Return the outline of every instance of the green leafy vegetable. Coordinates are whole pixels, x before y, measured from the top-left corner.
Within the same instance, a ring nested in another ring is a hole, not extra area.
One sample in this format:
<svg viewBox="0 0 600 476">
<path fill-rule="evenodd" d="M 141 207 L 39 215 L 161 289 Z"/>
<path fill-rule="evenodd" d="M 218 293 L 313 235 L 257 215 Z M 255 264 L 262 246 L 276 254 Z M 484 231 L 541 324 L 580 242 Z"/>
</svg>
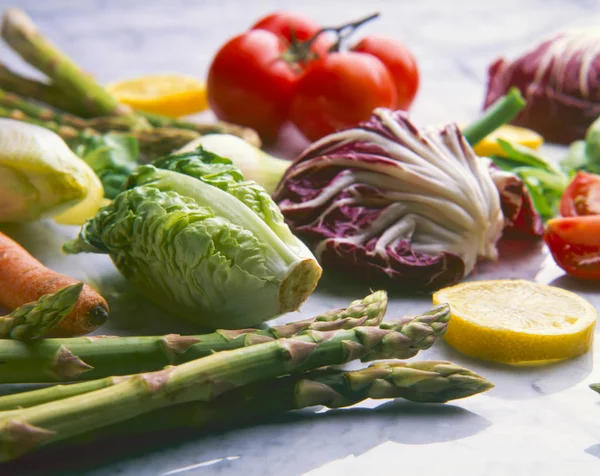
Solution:
<svg viewBox="0 0 600 476">
<path fill-rule="evenodd" d="M 574 176 L 577 171 L 585 171 L 600 174 L 600 117 L 592 123 L 588 129 L 584 140 L 579 140 L 575 141 L 570 144 L 568 153 L 566 158 L 561 162 L 561 166 L 570 176 Z"/>
<path fill-rule="evenodd" d="M 504 152 L 504 157 L 495 156 L 491 158 L 497 166 L 503 170 L 511 172 L 521 178 L 526 185 L 531 195 L 535 208 L 544 220 L 556 215 L 561 196 L 568 184 L 568 176 L 555 164 L 532 149 L 518 144 L 511 143 L 502 139 L 497 140 Z"/>
<path fill-rule="evenodd" d="M 200 146 L 204 149 L 230 159 L 242 172 L 246 180 L 254 180 L 270 194 L 275 190 L 285 172 L 293 162 L 272 156 L 239 137 L 228 134 L 208 134 L 191 141 L 177 152 L 190 152 Z"/>
<path fill-rule="evenodd" d="M 139 154 L 138 141 L 134 136 L 118 134 L 91 135 L 82 133 L 73 141 L 69 144 L 73 151 L 80 157 L 93 169 L 100 179 L 103 185 L 106 198 L 114 198 L 120 191 L 122 186 L 133 170 L 137 167 Z"/>
<path fill-rule="evenodd" d="M 10 119 L 0 119 L 0 222 L 19 222 L 36 220 L 41 218 L 55 216 L 73 207 L 98 191 L 99 199 L 103 191 L 101 185 L 91 168 L 71 151 L 67 145 L 57 134 L 41 127 Z"/>
<path fill-rule="evenodd" d="M 77 239 L 65 244 L 67 253 L 89 252 L 108 253 L 121 273 L 150 299 L 174 313 L 209 327 L 239 328 L 253 325 L 285 312 L 296 310 L 314 289 L 322 271 L 307 247 L 291 233 L 277 207 L 266 192 L 254 182 L 244 180 L 241 171 L 226 159 L 198 148 L 194 152 L 168 156 L 150 165 L 139 167 L 128 179 L 125 188 L 112 203 L 84 225 Z"/>
</svg>

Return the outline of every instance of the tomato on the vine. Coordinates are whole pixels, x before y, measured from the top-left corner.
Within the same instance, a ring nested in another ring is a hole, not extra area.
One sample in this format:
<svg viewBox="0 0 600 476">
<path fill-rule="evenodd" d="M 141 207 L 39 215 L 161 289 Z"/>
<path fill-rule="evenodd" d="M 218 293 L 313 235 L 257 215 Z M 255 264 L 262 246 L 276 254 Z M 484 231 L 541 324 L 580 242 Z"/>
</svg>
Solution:
<svg viewBox="0 0 600 476">
<path fill-rule="evenodd" d="M 282 39 L 267 30 L 255 29 L 237 36 L 226 43 L 215 56 L 209 70 L 207 85 L 208 100 L 211 108 L 218 118 L 237 124 L 254 128 L 266 142 L 272 141 L 276 136 L 283 122 L 287 119 L 290 99 L 299 74 L 298 70 L 283 60 L 282 56 L 286 50 L 286 45 Z"/>
<path fill-rule="evenodd" d="M 374 14 L 359 20 L 336 27 L 321 28 L 316 22 L 301 15 L 287 12 L 277 12 L 259 19 L 249 31 L 232 39 L 219 50 L 210 67 L 207 84 L 209 104 L 217 117 L 223 120 L 255 128 L 266 143 L 275 139 L 281 126 L 290 119 L 308 139 L 315 140 L 337 130 L 351 126 L 370 117 L 374 108 L 381 107 L 408 109 L 414 99 L 419 83 L 418 69 L 413 55 L 399 42 L 381 36 L 367 36 L 349 51 L 339 50 L 349 35 L 362 25 L 378 16 Z"/>
<path fill-rule="evenodd" d="M 416 58 L 405 45 L 398 41 L 388 37 L 376 35 L 370 35 L 361 39 L 357 44 L 352 47 L 352 51 L 366 53 L 374 56 L 380 60 L 386 67 L 391 74 L 396 88 L 397 97 L 395 107 L 399 109 L 408 110 L 413 102 L 419 87 L 419 71 L 417 65 Z"/>
<path fill-rule="evenodd" d="M 575 176 L 563 194 L 560 203 L 560 215 L 567 217 L 571 216 L 594 215 L 600 215 L 600 175 L 593 174 L 580 171 Z"/>
<path fill-rule="evenodd" d="M 290 45 L 294 42 L 303 42 L 311 39 L 321 30 L 321 26 L 315 21 L 309 18 L 299 14 L 290 12 L 274 12 L 258 20 L 250 29 L 263 29 L 271 32 L 286 40 Z M 312 44 L 310 50 L 318 56 L 322 56 L 326 55 L 329 48 L 332 44 L 331 35 L 325 32 L 318 35 Z"/>
<path fill-rule="evenodd" d="M 291 105 L 290 117 L 299 130 L 309 139 L 314 141 L 334 131 L 352 126 L 359 122 L 368 118 L 376 107 L 386 107 L 393 108 L 396 103 L 396 91 L 392 77 L 381 61 L 371 55 L 355 52 L 335 52 L 312 62 L 297 83 Z"/>
</svg>

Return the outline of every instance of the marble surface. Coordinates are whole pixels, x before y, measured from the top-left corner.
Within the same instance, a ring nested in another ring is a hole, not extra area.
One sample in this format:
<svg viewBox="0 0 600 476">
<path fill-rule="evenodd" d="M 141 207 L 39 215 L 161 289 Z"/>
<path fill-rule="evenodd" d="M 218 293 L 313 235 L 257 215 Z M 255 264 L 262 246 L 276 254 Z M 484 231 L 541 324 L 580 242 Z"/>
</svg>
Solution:
<svg viewBox="0 0 600 476">
<path fill-rule="evenodd" d="M 539 475 L 596 474 L 600 467 L 600 397 L 588 388 L 588 383 L 600 381 L 600 349 L 572 361 L 544 367 L 507 367 L 466 358 L 440 341 L 419 359 L 449 359 L 470 368 L 491 380 L 497 386 L 486 394 L 444 405 L 421 405 L 404 402 L 367 402 L 351 409 L 325 412 L 315 409 L 285 415 L 247 427 L 195 435 L 148 435 L 132 441 L 117 441 L 65 450 L 44 451 L 13 464 L 0 466 L 0 474 L 74 474 L 91 476 L 126 475 L 231 475 L 259 476 L 282 475 L 430 475 L 438 471 L 454 475 Z M 214 50 L 227 38 L 248 26 L 253 19 L 279 7 L 308 13 L 324 23 L 339 23 L 379 9 L 383 18 L 364 29 L 393 35 L 407 42 L 418 56 L 423 85 L 412 113 L 419 123 L 468 120 L 476 115 L 482 100 L 487 64 L 500 54 L 514 55 L 540 37 L 562 28 L 599 23 L 600 2 L 588 0 L 507 0 L 502 2 L 422 0 L 418 2 L 396 1 L 306 1 L 160 1 L 21 0 L 17 3 L 28 10 L 42 30 L 102 82 L 145 73 L 175 71 L 203 77 Z M 76 231 L 44 222 L 25 226 L 3 227 L 48 265 L 98 285 L 113 307 L 112 322 L 102 333 L 135 334 L 192 331 L 184 324 L 167 320 L 162 312 L 138 297 L 103 256 L 60 256 L 60 244 Z M 530 279 L 574 290 L 599 306 L 600 296 L 597 284 L 581 283 L 564 276 L 540 244 L 508 244 L 502 247 L 500 262 L 480 264 L 472 279 L 498 277 Z M 343 282 L 327 275 L 298 315 L 281 317 L 280 321 L 310 316 L 322 309 L 344 305 L 368 291 L 369 283 Z M 430 304 L 427 297 L 406 299 L 390 286 L 390 316 L 424 310 Z M 0 47 L 0 58 L 19 69 L 18 58 Z M 4 386 L 0 393 L 12 392 L 15 387 Z M 12 3 L 0 0 L 2 8 Z"/>
</svg>

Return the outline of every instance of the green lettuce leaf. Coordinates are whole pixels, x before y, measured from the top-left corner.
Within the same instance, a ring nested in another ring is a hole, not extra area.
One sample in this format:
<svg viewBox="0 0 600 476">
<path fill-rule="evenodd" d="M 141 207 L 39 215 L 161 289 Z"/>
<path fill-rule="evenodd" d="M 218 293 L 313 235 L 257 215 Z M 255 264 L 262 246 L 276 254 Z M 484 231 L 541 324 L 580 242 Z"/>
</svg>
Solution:
<svg viewBox="0 0 600 476">
<path fill-rule="evenodd" d="M 69 143 L 71 149 L 93 169 L 100 179 L 104 187 L 105 197 L 111 199 L 117 196 L 128 177 L 138 165 L 139 149 L 136 137 L 122 134 L 86 135 L 82 133 L 76 140 Z"/>
<path fill-rule="evenodd" d="M 158 163 L 162 168 L 152 165 L 138 167 L 115 200 L 84 225 L 77 239 L 65 244 L 64 248 L 67 253 L 89 252 L 108 253 L 120 272 L 150 299 L 174 313 L 207 327 L 237 328 L 250 326 L 297 308 L 313 290 L 321 274 L 321 270 L 312 254 L 290 231 L 270 197 L 254 183 L 244 181 L 240 172 L 223 158 L 197 155 L 190 157 L 176 156 Z M 185 168 L 190 174 L 180 173 Z"/>
</svg>

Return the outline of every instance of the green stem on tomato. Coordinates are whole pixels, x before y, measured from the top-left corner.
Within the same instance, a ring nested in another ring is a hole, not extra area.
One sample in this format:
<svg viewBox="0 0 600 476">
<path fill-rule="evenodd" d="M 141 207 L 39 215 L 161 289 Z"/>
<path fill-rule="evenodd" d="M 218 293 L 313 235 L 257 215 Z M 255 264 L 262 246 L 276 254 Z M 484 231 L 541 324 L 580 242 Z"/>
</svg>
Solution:
<svg viewBox="0 0 600 476">
<path fill-rule="evenodd" d="M 501 126 L 509 122 L 516 117 L 519 112 L 525 107 L 526 102 L 517 88 L 511 88 L 506 95 L 502 97 L 489 107 L 478 120 L 463 130 L 463 134 L 469 143 L 474 146 Z"/>
<path fill-rule="evenodd" d="M 309 58 L 311 47 L 318 37 L 324 33 L 329 32 L 335 33 L 337 38 L 334 44 L 329 48 L 329 52 L 338 51 L 342 40 L 346 39 L 349 36 L 357 29 L 364 24 L 380 16 L 380 12 L 376 12 L 368 16 L 352 22 L 347 23 L 337 27 L 325 27 L 316 32 L 312 37 L 304 42 L 296 44 L 294 53 L 298 55 L 299 58 Z"/>
</svg>

